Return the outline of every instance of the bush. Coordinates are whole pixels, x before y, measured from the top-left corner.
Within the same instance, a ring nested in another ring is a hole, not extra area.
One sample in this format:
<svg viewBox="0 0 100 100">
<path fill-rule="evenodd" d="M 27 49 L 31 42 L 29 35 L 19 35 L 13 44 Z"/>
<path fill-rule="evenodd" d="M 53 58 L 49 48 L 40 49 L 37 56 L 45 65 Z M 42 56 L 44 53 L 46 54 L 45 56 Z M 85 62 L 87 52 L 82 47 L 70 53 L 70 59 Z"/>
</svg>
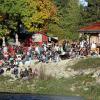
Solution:
<svg viewBox="0 0 100 100">
<path fill-rule="evenodd" d="M 40 69 L 39 75 L 39 79 L 42 80 L 49 80 L 55 78 L 51 75 L 46 75 L 44 67 L 42 66 Z"/>
</svg>

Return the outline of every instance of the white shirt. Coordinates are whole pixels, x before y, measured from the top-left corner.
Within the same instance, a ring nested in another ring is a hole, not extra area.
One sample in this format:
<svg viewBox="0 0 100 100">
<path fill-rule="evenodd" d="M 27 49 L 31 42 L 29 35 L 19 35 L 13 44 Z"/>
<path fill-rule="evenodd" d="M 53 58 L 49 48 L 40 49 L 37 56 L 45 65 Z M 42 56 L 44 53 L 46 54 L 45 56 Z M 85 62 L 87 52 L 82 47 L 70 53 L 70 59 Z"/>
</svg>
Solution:
<svg viewBox="0 0 100 100">
<path fill-rule="evenodd" d="M 94 49 L 96 48 L 96 44 L 94 43 L 92 43 L 91 48 L 95 48 Z"/>
<path fill-rule="evenodd" d="M 55 46 L 55 50 L 58 51 L 59 51 L 59 46 Z"/>
<path fill-rule="evenodd" d="M 8 48 L 6 47 L 4 47 L 3 50 L 3 52 L 7 52 Z"/>
<path fill-rule="evenodd" d="M 38 54 L 39 52 L 40 54 L 39 47 L 36 47 L 35 50 Z"/>
<path fill-rule="evenodd" d="M 84 46 L 84 42 L 82 42 L 84 41 L 80 42 L 80 47 L 83 48 Z"/>
<path fill-rule="evenodd" d="M 45 45 L 44 47 L 44 51 L 48 50 L 47 49 Z"/>
<path fill-rule="evenodd" d="M 29 51 L 33 48 L 30 47 L 32 46 L 28 47 L 28 51 Z"/>
</svg>

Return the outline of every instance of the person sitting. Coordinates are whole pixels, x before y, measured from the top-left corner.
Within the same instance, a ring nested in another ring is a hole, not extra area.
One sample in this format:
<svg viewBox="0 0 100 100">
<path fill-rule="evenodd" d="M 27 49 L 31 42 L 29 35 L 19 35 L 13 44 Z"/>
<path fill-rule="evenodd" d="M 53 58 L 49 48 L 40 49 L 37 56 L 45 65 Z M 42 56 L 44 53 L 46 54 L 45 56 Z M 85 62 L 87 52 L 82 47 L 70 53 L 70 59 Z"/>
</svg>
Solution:
<svg viewBox="0 0 100 100">
<path fill-rule="evenodd" d="M 16 67 L 18 66 L 14 67 L 14 74 L 17 79 L 18 77 L 18 67 Z"/>
<path fill-rule="evenodd" d="M 23 78 L 24 76 L 24 72 L 21 68 L 20 73 L 20 78 Z"/>
<path fill-rule="evenodd" d="M 4 72 L 4 70 L 2 69 L 0 69 L 0 74 L 1 76 Z"/>
<path fill-rule="evenodd" d="M 33 74 L 32 72 L 32 68 L 30 68 L 28 69 L 29 77 L 30 78 L 32 78 Z"/>
<path fill-rule="evenodd" d="M 94 55 L 96 54 L 96 49 L 97 47 L 95 42 L 94 44 L 94 40 L 91 45 L 91 54 Z"/>
<path fill-rule="evenodd" d="M 11 70 L 11 68 L 9 66 L 6 70 L 6 72 Z"/>
<path fill-rule="evenodd" d="M 25 67 L 24 73 L 24 77 L 28 77 L 29 75 L 29 73 L 27 69 Z"/>
</svg>

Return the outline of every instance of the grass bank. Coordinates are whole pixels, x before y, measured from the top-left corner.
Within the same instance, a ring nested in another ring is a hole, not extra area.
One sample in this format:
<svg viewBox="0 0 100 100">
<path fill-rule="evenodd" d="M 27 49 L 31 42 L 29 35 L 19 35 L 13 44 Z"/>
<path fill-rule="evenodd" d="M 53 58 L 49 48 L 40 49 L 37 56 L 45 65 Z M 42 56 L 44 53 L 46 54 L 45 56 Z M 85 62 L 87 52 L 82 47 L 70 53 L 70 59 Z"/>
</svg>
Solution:
<svg viewBox="0 0 100 100">
<path fill-rule="evenodd" d="M 74 70 L 85 69 L 92 68 L 96 68 L 100 67 L 100 58 L 86 58 L 88 59 L 83 59 L 79 61 L 75 64 L 71 66 L 68 67 L 70 67 L 74 69 Z"/>
<path fill-rule="evenodd" d="M 47 76 L 44 74 L 44 70 L 41 69 L 40 74 L 41 74 L 39 78 L 37 79 L 26 80 L 22 80 L 18 79 L 19 80 L 14 80 L 10 77 L 8 77 L 0 76 L 0 92 L 4 92 L 17 93 L 23 93 L 40 94 L 55 95 L 68 96 L 81 96 L 85 98 L 87 100 L 100 100 L 100 84 L 96 84 L 96 82 L 95 78 L 92 78 L 91 75 L 82 75 L 69 78 L 65 79 L 66 78 L 56 79 L 51 76 Z M 75 70 L 82 69 L 92 68 L 96 68 L 100 67 L 100 58 L 87 58 L 89 59 L 85 59 L 81 60 L 74 65 L 69 67 L 71 67 L 75 69 Z"/>
<path fill-rule="evenodd" d="M 91 78 L 88 74 L 87 76 L 81 76 L 68 79 L 64 79 L 64 78 L 57 80 L 59 79 L 56 79 L 52 78 L 54 79 L 44 80 L 34 80 L 36 79 L 24 81 L 20 80 L 12 81 L 13 80 L 9 77 L 0 76 L 0 92 L 5 92 L 20 93 L 24 93 L 41 94 L 53 95 L 74 96 L 82 96 L 88 100 L 100 100 L 100 95 L 99 97 L 100 91 L 100 85 L 98 85 L 94 84 L 95 80 L 96 79 Z"/>
</svg>

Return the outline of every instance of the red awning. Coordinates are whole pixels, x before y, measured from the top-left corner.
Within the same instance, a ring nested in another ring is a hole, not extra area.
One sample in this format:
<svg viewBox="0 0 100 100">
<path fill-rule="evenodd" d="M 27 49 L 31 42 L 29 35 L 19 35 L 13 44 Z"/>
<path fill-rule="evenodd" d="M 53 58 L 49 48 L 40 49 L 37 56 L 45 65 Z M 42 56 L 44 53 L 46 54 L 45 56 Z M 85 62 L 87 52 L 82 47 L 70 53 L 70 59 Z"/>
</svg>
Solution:
<svg viewBox="0 0 100 100">
<path fill-rule="evenodd" d="M 79 30 L 79 32 L 94 32 L 92 33 L 96 32 L 100 32 L 100 22 L 95 22 L 97 23 L 94 23 L 90 25 L 84 27 Z"/>
</svg>

